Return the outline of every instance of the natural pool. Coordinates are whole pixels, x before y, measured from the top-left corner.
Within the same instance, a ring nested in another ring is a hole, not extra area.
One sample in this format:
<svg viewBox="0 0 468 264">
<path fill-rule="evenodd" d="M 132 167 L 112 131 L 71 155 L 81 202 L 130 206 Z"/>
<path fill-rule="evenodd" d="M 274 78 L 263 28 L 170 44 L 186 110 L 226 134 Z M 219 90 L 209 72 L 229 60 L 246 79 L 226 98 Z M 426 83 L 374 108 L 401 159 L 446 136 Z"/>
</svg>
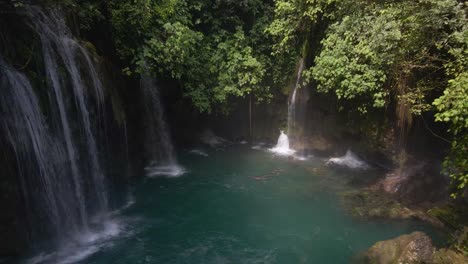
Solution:
<svg viewBox="0 0 468 264">
<path fill-rule="evenodd" d="M 417 230 L 424 231 L 436 238 L 438 233 L 426 224 L 415 221 L 363 220 L 350 217 L 341 206 L 339 193 L 358 186 L 373 173 L 358 173 L 332 169 L 326 166 L 324 160 L 312 158 L 302 161 L 276 156 L 264 150 L 254 150 L 246 146 L 232 146 L 224 151 L 208 151 L 206 157 L 195 151 L 181 153 L 180 162 L 189 172 L 177 178 L 144 178 L 133 190 L 133 203 L 115 214 L 106 225 L 107 238 L 74 249 L 56 261 L 100 264 L 117 263 L 319 263 L 349 263 L 355 255 L 378 241 L 388 239 Z"/>
</svg>

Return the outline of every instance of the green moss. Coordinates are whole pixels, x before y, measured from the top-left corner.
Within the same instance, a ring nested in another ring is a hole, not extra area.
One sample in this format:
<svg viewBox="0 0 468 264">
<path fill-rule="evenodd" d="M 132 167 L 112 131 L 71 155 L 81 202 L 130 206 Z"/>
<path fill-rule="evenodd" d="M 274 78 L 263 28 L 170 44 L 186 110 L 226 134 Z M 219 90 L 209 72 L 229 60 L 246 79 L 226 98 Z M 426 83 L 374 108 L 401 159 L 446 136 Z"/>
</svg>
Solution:
<svg viewBox="0 0 468 264">
<path fill-rule="evenodd" d="M 343 193 L 342 195 L 344 207 L 349 211 L 351 215 L 364 218 L 379 218 L 402 219 L 410 219 L 412 218 L 421 220 L 432 224 L 436 226 L 444 226 L 438 219 L 418 210 L 413 210 L 405 206 L 394 199 L 389 195 L 382 192 L 366 189 L 362 190 L 354 191 Z"/>
<path fill-rule="evenodd" d="M 439 219 L 441 221 L 446 225 L 452 228 L 456 229 L 460 229 L 468 225 L 468 212 L 459 206 L 451 205 L 444 206 L 431 208 L 428 212 L 428 214 Z"/>
<path fill-rule="evenodd" d="M 400 218 L 407 218 L 411 215 L 410 210 L 403 206 L 399 203 L 386 195 L 368 190 L 363 190 L 359 191 L 355 191 L 347 192 L 343 194 L 343 200 L 346 208 L 348 208 L 352 215 L 360 217 L 377 217 Z"/>
<path fill-rule="evenodd" d="M 465 251 L 465 256 L 453 250 L 444 248 L 444 249 L 437 250 L 433 255 L 433 259 L 432 263 L 435 264 L 461 264 L 468 263 L 468 260 Z"/>
</svg>

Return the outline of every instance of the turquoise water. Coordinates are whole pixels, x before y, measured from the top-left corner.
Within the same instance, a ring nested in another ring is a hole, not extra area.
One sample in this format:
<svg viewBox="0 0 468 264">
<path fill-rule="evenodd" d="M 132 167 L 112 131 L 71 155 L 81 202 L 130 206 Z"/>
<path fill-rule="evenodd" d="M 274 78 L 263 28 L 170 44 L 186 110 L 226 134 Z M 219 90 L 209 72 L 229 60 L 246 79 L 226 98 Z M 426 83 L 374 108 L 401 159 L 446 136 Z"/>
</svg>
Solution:
<svg viewBox="0 0 468 264">
<path fill-rule="evenodd" d="M 187 152 L 180 155 L 181 163 L 189 172 L 178 178 L 145 178 L 134 188 L 132 202 L 127 207 L 116 213 L 106 226 L 108 236 L 105 242 L 96 243 L 93 247 L 83 247 L 73 251 L 79 263 L 105 264 L 112 263 L 311 263 L 349 263 L 353 256 L 380 240 L 388 239 L 417 230 L 434 234 L 434 230 L 421 222 L 409 221 L 360 220 L 348 216 L 341 206 L 338 193 L 357 186 L 370 175 L 333 170 L 324 166 L 324 161 L 312 158 L 307 161 L 296 161 L 282 157 L 276 157 L 267 151 L 253 150 L 247 147 L 233 147 L 224 151 L 210 151 L 206 157 Z"/>
</svg>

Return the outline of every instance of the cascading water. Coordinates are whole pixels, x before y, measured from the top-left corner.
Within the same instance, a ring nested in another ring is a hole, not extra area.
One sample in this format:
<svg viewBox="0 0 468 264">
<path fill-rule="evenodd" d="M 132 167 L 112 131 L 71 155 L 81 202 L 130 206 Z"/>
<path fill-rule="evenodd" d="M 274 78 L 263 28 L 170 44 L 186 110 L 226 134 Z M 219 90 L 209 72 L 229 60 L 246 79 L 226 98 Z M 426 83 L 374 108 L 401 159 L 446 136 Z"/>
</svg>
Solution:
<svg viewBox="0 0 468 264">
<path fill-rule="evenodd" d="M 72 175 L 75 187 L 75 194 L 79 203 L 81 223 L 83 228 L 87 228 L 87 216 L 83 177 L 77 162 L 78 156 L 69 122 L 71 113 L 66 107 L 66 99 L 63 93 L 66 84 L 71 84 L 73 97 L 76 109 L 79 113 L 80 132 L 84 140 L 86 154 L 82 156 L 87 159 L 87 167 L 82 169 L 92 177 L 90 186 L 94 189 L 92 194 L 89 198 L 93 201 L 93 212 L 105 212 L 108 206 L 105 180 L 98 161 L 96 141 L 93 132 L 88 105 L 88 88 L 84 78 L 90 79 L 99 103 L 103 102 L 103 93 L 101 83 L 85 49 L 80 46 L 77 41 L 73 39 L 70 31 L 66 26 L 64 19 L 56 12 L 51 12 L 47 17 L 39 8 L 31 8 L 30 12 L 34 22 L 33 26 L 40 37 L 43 51 L 44 61 L 48 82 L 59 111 L 63 140 L 66 144 L 67 155 L 71 163 Z M 59 74 L 59 63 L 58 56 L 68 72 L 68 80 L 63 74 Z M 80 71 L 79 62 L 84 62 L 84 67 L 89 71 L 86 76 Z"/>
<path fill-rule="evenodd" d="M 60 145 L 55 144 L 50 134 L 37 97 L 27 77 L 11 67 L 0 57 L 0 89 L 1 93 L 0 100 L 0 115 L 1 125 L 6 136 L 15 153 L 23 192 L 28 204 L 27 213 L 44 216 L 51 225 L 47 226 L 54 229 L 48 231 L 58 234 L 66 221 L 61 215 L 75 215 L 71 212 L 67 212 L 68 208 L 60 198 L 63 190 L 59 184 L 59 167 L 62 162 L 61 158 L 62 150 Z M 42 205 L 43 211 L 35 211 L 41 209 L 29 203 L 34 200 Z M 36 188 L 36 193 L 30 192 Z M 28 177 L 31 173 L 35 177 Z"/>
<path fill-rule="evenodd" d="M 295 85 L 291 98 L 288 104 L 288 132 L 287 130 L 288 135 L 293 135 L 294 131 L 296 127 L 296 103 L 297 91 L 300 87 L 300 82 L 303 69 L 304 65 L 304 61 L 301 57 L 300 61 Z"/>
<path fill-rule="evenodd" d="M 98 244 L 119 232 L 109 214 L 107 185 L 98 156 L 99 152 L 97 137 L 98 129 L 96 117 L 104 108 L 104 91 L 96 69 L 89 53 L 73 37 L 60 13 L 55 10 L 44 12 L 37 7 L 30 7 L 27 12 L 30 17 L 30 26 L 38 35 L 41 43 L 45 77 L 48 85 L 44 91 L 47 96 L 40 97 L 25 75 L 14 69 L 0 57 L 0 88 L 2 96 L 0 98 L 0 128 L 16 157 L 18 170 L 32 234 L 33 244 L 37 244 L 35 230 L 41 230 L 38 235 L 52 242 L 53 253 L 43 254 L 33 260 L 34 263 L 58 263 L 70 258 L 77 261 L 83 257 L 94 252 L 89 247 L 98 248 Z"/>
<path fill-rule="evenodd" d="M 296 103 L 297 91 L 300 87 L 300 81 L 304 65 L 304 61 L 301 57 L 300 61 L 295 85 L 290 101 L 288 103 L 288 117 L 287 126 L 288 132 L 287 136 L 282 130 L 278 140 L 277 145 L 273 148 L 269 150 L 280 155 L 291 155 L 295 153 L 296 150 L 290 149 L 288 135 L 293 135 L 296 127 Z"/>
<path fill-rule="evenodd" d="M 185 171 L 177 162 L 169 132 L 169 130 L 164 119 L 164 111 L 160 101 L 160 96 L 158 88 L 153 78 L 146 76 L 142 76 L 140 82 L 144 97 L 146 114 L 147 119 L 146 122 L 146 151 L 153 161 L 145 168 L 148 177 L 163 176 L 170 176 L 174 177 L 182 175 Z"/>
</svg>

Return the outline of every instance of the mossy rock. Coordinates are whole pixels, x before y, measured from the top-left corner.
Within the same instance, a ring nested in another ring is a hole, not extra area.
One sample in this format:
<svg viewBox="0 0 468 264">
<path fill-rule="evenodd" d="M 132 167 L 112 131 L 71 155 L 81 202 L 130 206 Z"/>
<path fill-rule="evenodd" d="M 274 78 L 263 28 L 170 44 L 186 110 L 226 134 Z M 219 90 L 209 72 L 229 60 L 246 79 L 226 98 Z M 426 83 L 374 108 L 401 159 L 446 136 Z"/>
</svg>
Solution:
<svg viewBox="0 0 468 264">
<path fill-rule="evenodd" d="M 370 218 L 408 219 L 418 219 L 432 224 L 441 227 L 444 225 L 438 219 L 418 210 L 412 210 L 397 201 L 387 194 L 369 189 L 362 189 L 362 190 L 346 192 L 342 194 L 344 207 L 355 217 Z"/>
<path fill-rule="evenodd" d="M 392 199 L 387 195 L 376 192 L 369 190 L 362 190 L 356 191 L 347 192 L 343 194 L 343 200 L 346 208 L 355 216 L 367 218 L 368 217 L 398 218 L 406 219 L 412 217 L 413 215 L 412 211 L 401 204 L 395 200 Z"/>
<path fill-rule="evenodd" d="M 449 248 L 435 249 L 430 238 L 425 234 L 419 231 L 409 234 L 403 235 L 393 239 L 377 242 L 357 259 L 356 263 L 381 264 L 398 264 L 402 263 L 409 264 L 463 264 L 468 262 L 467 252 L 464 253 L 457 250 Z"/>
<path fill-rule="evenodd" d="M 428 214 L 438 219 L 442 222 L 447 226 L 456 229 L 463 229 L 463 227 L 468 226 L 468 211 L 464 210 L 461 207 L 452 205 L 444 205 L 446 206 L 435 207 L 429 210 L 428 209 Z"/>
<path fill-rule="evenodd" d="M 365 253 L 364 262 L 371 264 L 394 264 L 405 263 L 409 264 L 414 263 L 431 263 L 433 254 L 435 250 L 429 237 L 425 234 L 421 232 L 414 232 L 407 235 L 403 235 L 391 240 L 380 241 L 375 244 Z"/>
<path fill-rule="evenodd" d="M 443 248 L 445 249 L 440 249 L 436 251 L 433 255 L 432 263 L 435 264 L 464 264 L 468 263 L 467 253 L 466 251 L 464 256 L 463 254 L 450 249 L 447 249 Z"/>
</svg>

